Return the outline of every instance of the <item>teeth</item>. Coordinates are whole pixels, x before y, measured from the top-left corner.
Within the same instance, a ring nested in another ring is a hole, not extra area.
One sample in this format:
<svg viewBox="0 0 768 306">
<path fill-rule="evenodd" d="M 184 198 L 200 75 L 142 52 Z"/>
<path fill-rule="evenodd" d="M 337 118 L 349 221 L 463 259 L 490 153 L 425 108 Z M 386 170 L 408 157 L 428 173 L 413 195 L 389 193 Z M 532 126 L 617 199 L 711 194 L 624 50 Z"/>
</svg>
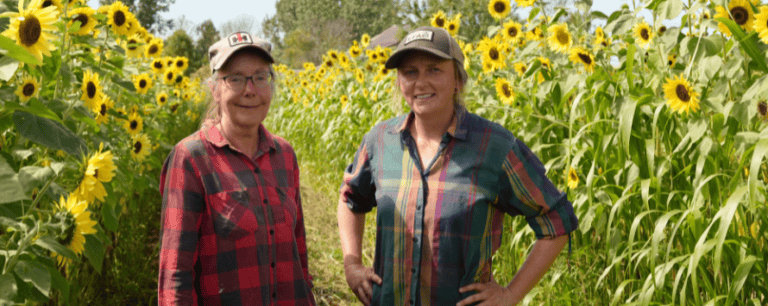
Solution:
<svg viewBox="0 0 768 306">
<path fill-rule="evenodd" d="M 432 96 L 432 94 L 425 94 L 421 95 L 417 95 L 416 98 L 428 98 Z"/>
</svg>

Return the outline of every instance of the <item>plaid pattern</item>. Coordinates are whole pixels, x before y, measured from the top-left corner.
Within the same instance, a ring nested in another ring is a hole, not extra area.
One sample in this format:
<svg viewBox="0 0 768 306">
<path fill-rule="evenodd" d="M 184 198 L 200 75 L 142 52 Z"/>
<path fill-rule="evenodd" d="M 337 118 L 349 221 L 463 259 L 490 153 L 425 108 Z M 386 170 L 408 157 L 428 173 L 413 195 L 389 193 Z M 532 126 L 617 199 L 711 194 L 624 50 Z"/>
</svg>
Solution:
<svg viewBox="0 0 768 306">
<path fill-rule="evenodd" d="M 158 305 L 192 304 L 220 305 L 315 305 L 315 300 L 311 291 L 312 283 L 307 267 L 305 232 L 299 187 L 299 171 L 293 149 L 284 139 L 272 135 L 261 125 L 257 154 L 253 159 L 242 153 L 233 150 L 215 127 L 211 126 L 196 132 L 177 144 L 166 159 L 161 175 L 160 188 L 163 197 L 162 206 L 160 263 L 158 281 Z"/>
<path fill-rule="evenodd" d="M 501 126 L 458 107 L 453 122 L 444 136 L 435 160 L 420 162 L 411 133 L 406 128 L 413 117 L 412 113 L 380 123 L 366 135 L 352 163 L 346 170 L 340 194 L 354 213 L 365 213 L 377 205 L 377 233 L 374 270 L 384 280 L 381 286 L 374 284 L 373 305 L 453 305 L 473 293 L 460 294 L 458 288 L 476 282 L 491 281 L 491 257 L 501 244 L 504 213 L 524 216 L 538 238 L 554 238 L 576 230 L 578 223 L 571 204 L 546 176 L 544 167 L 526 145 Z"/>
</svg>

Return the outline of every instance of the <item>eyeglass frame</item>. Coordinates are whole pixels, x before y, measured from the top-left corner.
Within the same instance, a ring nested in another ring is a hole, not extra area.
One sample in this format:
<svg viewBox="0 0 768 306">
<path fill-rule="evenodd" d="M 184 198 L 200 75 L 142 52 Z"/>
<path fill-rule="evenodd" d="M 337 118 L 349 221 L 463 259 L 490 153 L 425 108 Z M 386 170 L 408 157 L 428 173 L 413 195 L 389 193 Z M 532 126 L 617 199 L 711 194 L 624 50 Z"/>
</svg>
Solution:
<svg viewBox="0 0 768 306">
<path fill-rule="evenodd" d="M 267 71 L 260 72 L 250 76 L 245 76 L 238 74 L 233 74 L 222 77 L 218 77 L 215 79 L 220 79 L 224 81 L 225 85 L 229 88 L 235 91 L 242 92 L 246 88 L 248 81 L 250 79 L 256 88 L 265 88 L 273 84 L 274 80 L 274 75 L 271 70 Z M 240 90 L 234 89 L 228 80 L 226 79 L 230 77 L 244 77 L 244 82 L 242 87 Z M 254 78 L 258 76 L 269 76 L 270 81 L 260 86 Z"/>
</svg>

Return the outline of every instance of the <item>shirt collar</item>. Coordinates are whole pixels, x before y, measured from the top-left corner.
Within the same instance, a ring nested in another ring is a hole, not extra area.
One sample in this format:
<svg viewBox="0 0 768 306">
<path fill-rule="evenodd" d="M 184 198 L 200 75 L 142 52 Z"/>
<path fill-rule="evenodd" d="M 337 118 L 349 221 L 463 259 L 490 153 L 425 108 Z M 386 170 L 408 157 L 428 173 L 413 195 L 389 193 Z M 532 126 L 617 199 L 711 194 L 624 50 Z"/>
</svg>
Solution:
<svg viewBox="0 0 768 306">
<path fill-rule="evenodd" d="M 466 108 L 458 104 L 454 109 L 454 115 L 451 123 L 446 132 L 452 137 L 462 140 L 466 139 L 467 131 L 467 123 Z M 408 126 L 415 118 L 413 111 L 410 111 L 401 122 L 392 126 L 393 127 L 390 131 L 391 134 L 400 133 L 401 134 L 406 131 Z"/>
<path fill-rule="evenodd" d="M 234 149 L 234 146 L 229 143 L 227 139 L 223 136 L 218 128 L 218 124 L 208 124 L 203 130 L 203 132 L 205 139 L 215 146 L 220 148 L 228 145 Z M 259 141 L 258 148 L 257 152 L 270 152 L 275 149 L 275 146 L 271 135 L 261 123 L 258 128 L 259 136 Z"/>
</svg>

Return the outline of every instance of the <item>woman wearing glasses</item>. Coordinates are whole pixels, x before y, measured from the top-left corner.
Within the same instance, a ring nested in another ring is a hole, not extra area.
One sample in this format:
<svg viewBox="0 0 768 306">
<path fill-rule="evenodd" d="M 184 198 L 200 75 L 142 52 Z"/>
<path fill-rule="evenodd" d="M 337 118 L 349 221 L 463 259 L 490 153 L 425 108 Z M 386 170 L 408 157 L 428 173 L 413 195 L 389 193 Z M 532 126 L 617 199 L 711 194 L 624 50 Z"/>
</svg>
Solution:
<svg viewBox="0 0 768 306">
<path fill-rule="evenodd" d="M 293 148 L 285 140 L 268 132 L 262 124 L 268 112 L 274 88 L 271 47 L 266 41 L 244 32 L 229 35 L 209 47 L 209 59 L 213 76 L 208 80 L 213 100 L 200 130 L 178 143 L 167 157 L 161 174 L 160 189 L 163 197 L 161 245 L 158 284 L 158 305 L 184 304 L 221 305 L 315 305 L 311 279 L 308 273 L 304 223 L 299 190 L 299 171 Z"/>
</svg>

